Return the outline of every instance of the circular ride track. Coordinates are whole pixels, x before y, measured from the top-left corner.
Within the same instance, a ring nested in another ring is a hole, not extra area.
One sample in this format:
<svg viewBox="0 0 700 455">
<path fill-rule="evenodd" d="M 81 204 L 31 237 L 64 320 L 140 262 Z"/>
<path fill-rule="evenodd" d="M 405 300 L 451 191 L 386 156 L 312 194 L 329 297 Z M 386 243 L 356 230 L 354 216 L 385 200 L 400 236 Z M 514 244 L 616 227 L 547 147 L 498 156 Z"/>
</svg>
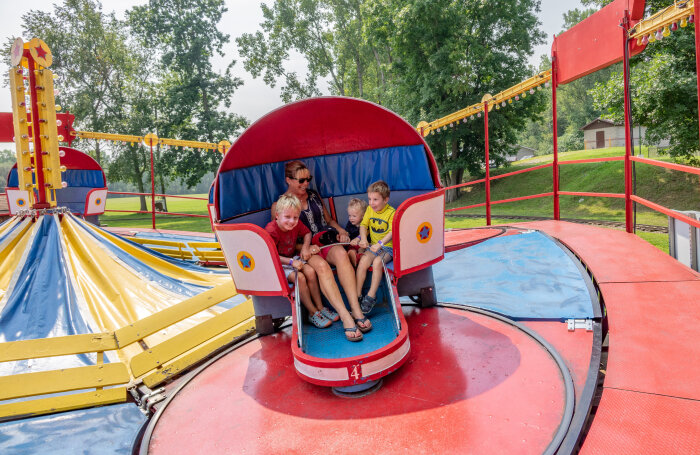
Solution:
<svg viewBox="0 0 700 455">
<path fill-rule="evenodd" d="M 513 253 L 494 260 L 513 263 L 523 252 L 511 248 L 511 242 L 540 241 L 540 234 L 520 229 L 491 228 L 449 231 L 445 270 L 435 269 L 440 305 L 428 308 L 402 302 L 412 347 L 407 361 L 398 371 L 384 378 L 381 389 L 360 399 L 335 396 L 330 388 L 313 385 L 298 378 L 290 350 L 291 324 L 270 336 L 253 338 L 229 349 L 171 387 L 168 397 L 148 424 L 141 445 L 141 453 L 300 453 L 317 454 L 350 450 L 360 453 L 554 453 L 559 449 L 570 452 L 580 437 L 595 387 L 600 355 L 600 325 L 595 323 L 595 331 L 568 331 L 564 323 L 547 316 L 520 323 L 493 312 L 472 307 L 474 291 L 467 291 L 461 299 L 448 288 L 440 294 L 441 277 L 466 256 L 481 258 L 504 246 Z M 587 292 L 593 288 L 584 271 L 580 277 Z M 513 283 L 522 289 L 522 280 L 513 275 Z M 529 306 L 526 289 L 520 304 Z M 547 238 L 558 251 L 562 246 Z M 561 255 L 569 261 L 570 253 Z"/>
</svg>

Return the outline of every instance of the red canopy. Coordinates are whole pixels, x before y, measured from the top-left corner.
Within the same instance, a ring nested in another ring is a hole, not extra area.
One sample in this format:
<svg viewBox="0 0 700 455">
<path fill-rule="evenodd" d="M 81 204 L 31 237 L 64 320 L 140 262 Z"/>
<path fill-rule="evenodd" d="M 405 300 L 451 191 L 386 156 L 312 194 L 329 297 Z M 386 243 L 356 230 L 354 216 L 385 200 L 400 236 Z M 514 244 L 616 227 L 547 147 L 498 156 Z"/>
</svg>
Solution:
<svg viewBox="0 0 700 455">
<path fill-rule="evenodd" d="M 416 129 L 396 114 L 376 104 L 355 98 L 339 97 L 321 97 L 308 99 L 288 104 L 269 113 L 254 123 L 234 142 L 220 165 L 219 172 L 273 162 L 286 161 L 324 155 L 408 145 L 425 145 L 434 181 L 439 182 L 436 164 L 428 146 Z"/>
</svg>

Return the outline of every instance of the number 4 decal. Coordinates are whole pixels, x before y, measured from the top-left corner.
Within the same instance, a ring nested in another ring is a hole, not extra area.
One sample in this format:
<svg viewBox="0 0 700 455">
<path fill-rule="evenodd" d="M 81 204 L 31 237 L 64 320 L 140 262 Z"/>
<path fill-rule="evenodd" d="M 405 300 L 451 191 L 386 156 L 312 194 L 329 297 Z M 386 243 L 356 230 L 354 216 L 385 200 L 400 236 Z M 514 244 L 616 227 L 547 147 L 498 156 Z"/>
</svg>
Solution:
<svg viewBox="0 0 700 455">
<path fill-rule="evenodd" d="M 350 372 L 349 376 L 355 379 L 356 381 L 360 379 L 362 374 L 361 373 L 361 365 L 357 364 L 350 367 L 349 366 Z"/>
</svg>

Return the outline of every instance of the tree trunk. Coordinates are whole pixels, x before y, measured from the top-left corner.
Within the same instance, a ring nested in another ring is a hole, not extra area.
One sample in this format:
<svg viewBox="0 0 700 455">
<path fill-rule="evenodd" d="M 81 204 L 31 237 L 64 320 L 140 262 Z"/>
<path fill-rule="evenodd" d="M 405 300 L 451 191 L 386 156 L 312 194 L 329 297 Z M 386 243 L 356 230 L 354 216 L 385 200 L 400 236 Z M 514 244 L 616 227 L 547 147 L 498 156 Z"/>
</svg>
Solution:
<svg viewBox="0 0 700 455">
<path fill-rule="evenodd" d="M 101 160 L 100 141 L 98 140 L 96 140 L 95 151 L 95 156 L 96 160 L 101 167 L 102 165 Z"/>
<path fill-rule="evenodd" d="M 139 168 L 137 159 L 135 159 L 133 163 L 134 165 L 134 172 L 135 180 L 137 184 L 139 194 L 140 193 L 145 193 L 145 188 L 143 180 L 143 172 Z M 140 195 L 140 211 L 149 211 L 146 201 L 146 195 Z"/>
<path fill-rule="evenodd" d="M 464 175 L 464 168 L 450 170 L 448 181 L 448 186 L 452 186 L 461 183 Z M 459 189 L 451 189 L 446 191 L 446 203 L 453 202 L 458 199 L 459 195 Z M 457 138 L 453 136 L 451 140 L 451 157 L 456 157 L 458 152 L 458 142 Z"/>
</svg>

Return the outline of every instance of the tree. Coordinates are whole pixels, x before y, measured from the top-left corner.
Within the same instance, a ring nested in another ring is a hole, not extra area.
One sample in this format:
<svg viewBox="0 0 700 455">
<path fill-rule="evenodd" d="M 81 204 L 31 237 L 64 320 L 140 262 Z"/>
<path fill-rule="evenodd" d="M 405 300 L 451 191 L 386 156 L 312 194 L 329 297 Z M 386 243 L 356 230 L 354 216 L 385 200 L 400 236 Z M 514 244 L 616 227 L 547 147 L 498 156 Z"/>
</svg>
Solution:
<svg viewBox="0 0 700 455">
<path fill-rule="evenodd" d="M 157 134 L 162 137 L 179 137 L 183 139 L 216 142 L 235 137 L 247 124 L 247 119 L 225 111 L 235 90 L 242 85 L 242 80 L 230 74 L 235 61 L 230 63 L 222 75 L 213 70 L 211 60 L 216 54 L 223 56 L 222 46 L 229 40 L 229 35 L 222 33 L 217 27 L 225 10 L 223 0 L 210 0 L 205 2 L 194 0 L 150 0 L 147 5 L 134 7 L 128 14 L 128 23 L 144 43 L 149 43 L 159 62 L 158 69 L 168 74 L 157 86 L 159 110 L 154 112 Z M 159 150 L 159 167 L 170 166 L 176 175 L 185 181 L 189 187 L 195 186 L 206 172 L 216 171 L 222 156 L 215 152 L 187 149 L 183 150 Z"/>
<path fill-rule="evenodd" d="M 244 34 L 235 40 L 244 59 L 244 67 L 255 77 L 263 76 L 264 82 L 273 87 L 281 80 L 281 95 L 284 102 L 320 95 L 319 83 L 327 78 L 329 92 L 336 95 L 354 96 L 380 102 L 386 86 L 385 75 L 382 70 L 380 52 L 364 38 L 366 24 L 362 0 L 276 0 L 272 6 L 261 5 L 264 18 L 260 31 L 253 34 Z M 307 76 L 302 81 L 297 73 L 286 69 L 285 65 L 295 52 L 305 56 L 307 64 Z"/>
<path fill-rule="evenodd" d="M 272 6 L 262 5 L 264 19 L 259 32 L 242 36 L 237 41 L 246 69 L 256 77 L 261 76 L 271 86 L 283 80 L 282 95 L 284 101 L 320 94 L 319 81 L 327 77 L 331 94 L 355 96 L 382 103 L 412 123 L 438 118 L 478 101 L 487 92 L 496 93 L 532 75 L 523 58 L 533 53 L 533 46 L 543 39 L 535 13 L 539 10 L 540 0 L 528 0 L 485 2 L 477 0 L 452 1 L 448 0 L 276 0 Z M 457 125 L 447 133 L 431 135 L 428 139 L 445 179 L 450 183 L 460 183 L 465 171 L 479 173 L 483 164 L 484 137 L 482 121 Z M 493 113 L 490 141 L 494 160 L 501 163 L 516 141 L 515 132 L 524 126 L 524 121 L 545 106 L 536 97 L 532 97 Z M 305 81 L 285 67 L 292 51 L 302 54 L 309 64 Z"/>
<path fill-rule="evenodd" d="M 535 69 L 527 67 L 525 56 L 533 54 L 533 46 L 543 39 L 536 13 L 541 2 L 535 0 L 519 0 L 514 2 L 448 1 L 415 0 L 409 3 L 397 0 L 366 2 L 366 17 L 373 18 L 366 28 L 377 47 L 391 50 L 390 79 L 392 85 L 389 106 L 415 125 L 421 120 L 438 118 L 478 101 L 487 93 L 494 94 L 532 75 Z M 469 121 L 456 125 L 445 132 L 429 136 L 428 141 L 441 169 L 443 179 L 450 185 L 461 182 L 466 170 L 473 175 L 481 173 L 484 162 L 484 121 Z M 544 97 L 532 96 L 489 113 L 489 138 L 492 160 L 501 164 L 516 142 L 516 132 L 525 126 L 525 121 L 545 108 Z M 456 192 L 448 195 L 448 201 L 456 197 Z"/>
<path fill-rule="evenodd" d="M 680 28 L 670 36 L 649 44 L 646 50 L 630 61 L 630 89 L 632 104 L 632 123 L 647 126 L 646 139 L 647 143 L 655 143 L 664 139 L 670 139 L 669 154 L 673 157 L 687 160 L 691 163 L 700 164 L 700 160 L 694 155 L 698 149 L 698 116 L 694 37 L 693 24 L 684 29 Z M 603 110 L 606 118 L 620 122 L 624 120 L 623 87 L 623 71 L 615 71 L 607 82 L 597 84 L 591 92 L 596 108 Z M 649 1 L 647 7 L 651 12 L 655 12 L 673 3 L 669 0 L 663 1 Z"/>
</svg>

